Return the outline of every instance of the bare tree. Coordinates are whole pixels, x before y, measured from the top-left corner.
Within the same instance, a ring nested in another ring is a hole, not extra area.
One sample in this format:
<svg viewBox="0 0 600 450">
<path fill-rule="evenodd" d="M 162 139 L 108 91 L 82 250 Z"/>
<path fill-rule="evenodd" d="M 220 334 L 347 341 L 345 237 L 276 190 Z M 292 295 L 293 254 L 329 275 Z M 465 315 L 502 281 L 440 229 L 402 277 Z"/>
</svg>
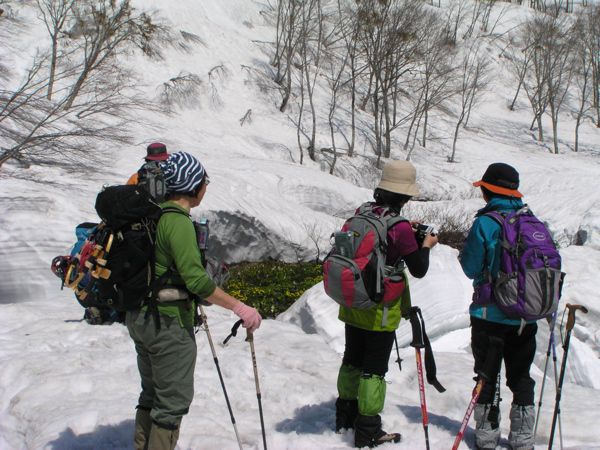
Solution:
<svg viewBox="0 0 600 450">
<path fill-rule="evenodd" d="M 590 58 L 590 62 L 592 66 L 592 73 L 591 86 L 593 101 L 593 106 L 596 117 L 596 126 L 600 129 L 600 4 L 589 5 L 584 12 L 585 35 L 585 45 L 588 51 Z"/>
<path fill-rule="evenodd" d="M 180 72 L 177 76 L 173 77 L 162 84 L 161 88 L 160 99 L 161 103 L 167 107 L 170 112 L 176 106 L 188 108 L 193 108 L 199 104 L 199 99 L 203 83 L 199 75 L 187 72 Z"/>
<path fill-rule="evenodd" d="M 59 101 L 49 101 L 46 97 L 48 79 L 45 75 L 48 59 L 40 57 L 34 61 L 21 85 L 14 91 L 0 89 L 0 139 L 0 167 L 9 160 L 16 160 L 25 164 L 90 165 L 97 161 L 97 153 L 88 151 L 91 147 L 108 140 L 120 143 L 128 142 L 127 124 L 132 120 L 130 114 L 143 105 L 134 98 L 123 97 L 121 90 L 133 87 L 124 79 L 114 76 L 105 80 L 105 90 L 95 92 L 95 98 L 89 102 L 79 102 L 68 110 L 64 107 L 68 97 L 66 89 L 55 92 L 61 96 Z M 57 74 L 57 81 L 62 81 L 61 75 Z"/>
<path fill-rule="evenodd" d="M 335 137 L 338 127 L 337 123 L 335 119 L 338 106 L 338 96 L 343 85 L 342 76 L 350 59 L 351 50 L 347 47 L 345 47 L 346 52 L 341 63 L 335 58 L 331 58 L 329 66 L 329 74 L 327 77 L 330 93 L 328 120 L 331 142 L 332 160 L 329 173 L 333 174 L 338 155 Z"/>
<path fill-rule="evenodd" d="M 529 39 L 531 39 L 531 63 L 527 69 L 527 75 L 524 85 L 534 112 L 534 119 L 538 124 L 538 139 L 543 142 L 542 115 L 547 112 L 551 119 L 553 132 L 553 152 L 558 154 L 558 125 L 559 113 L 563 105 L 571 81 L 573 44 L 572 33 L 564 17 L 558 17 L 554 15 L 536 14 L 526 24 L 525 29 Z"/>
<path fill-rule="evenodd" d="M 7 62 L 10 53 L 16 51 L 10 47 L 10 37 L 20 32 L 21 26 L 21 21 L 12 12 L 10 7 L 5 0 L 0 0 L 0 42 L 2 42 L 2 46 L 0 46 L 0 80 L 4 80 L 8 79 L 10 72 L 9 65 Z"/>
<path fill-rule="evenodd" d="M 151 16 L 145 13 L 138 13 L 131 5 L 129 0 L 80 0 L 74 9 L 76 20 L 75 25 L 69 32 L 70 37 L 74 39 L 82 39 L 81 48 L 83 55 L 80 71 L 65 104 L 65 108 L 69 109 L 79 94 L 82 87 L 91 73 L 98 70 L 105 64 L 110 64 L 117 51 L 126 51 L 128 44 L 137 48 L 150 57 L 160 57 L 160 46 L 170 38 L 167 28 L 153 21 Z"/>
<path fill-rule="evenodd" d="M 574 142 L 574 151 L 578 153 L 579 147 L 579 128 L 586 114 L 592 107 L 591 95 L 592 87 L 593 59 L 586 44 L 587 40 L 588 24 L 588 16 L 583 14 L 578 17 L 576 25 L 576 37 L 577 41 L 575 50 L 576 56 L 574 67 L 575 75 L 575 83 L 577 90 L 577 107 L 574 111 L 576 120 Z"/>
<path fill-rule="evenodd" d="M 570 27 L 561 20 L 555 19 L 549 27 L 546 52 L 549 65 L 548 76 L 547 80 L 548 86 L 548 103 L 553 130 L 553 146 L 555 154 L 559 153 L 558 140 L 558 127 L 559 113 L 562 108 L 571 83 L 574 59 L 573 56 L 574 42 Z"/>
<path fill-rule="evenodd" d="M 508 62 L 509 70 L 517 82 L 517 87 L 514 95 L 509 107 L 510 110 L 514 110 L 515 105 L 529 69 L 533 56 L 532 45 L 536 45 L 530 41 L 531 35 L 524 33 L 520 33 L 509 38 L 509 44 L 506 51 L 503 54 Z M 523 38 L 527 40 L 522 41 Z"/>
<path fill-rule="evenodd" d="M 28 69 L 20 86 L 15 89 L 0 87 L 0 168 L 6 161 L 15 160 L 28 164 L 92 165 L 98 153 L 89 151 L 91 146 L 107 142 L 124 143 L 130 140 L 128 130 L 138 109 L 153 110 L 154 106 L 137 92 L 136 85 L 137 81 L 134 75 L 119 65 L 118 59 L 119 53 L 127 51 L 127 44 L 132 44 L 147 54 L 158 55 L 153 51 L 154 37 L 144 34 L 158 29 L 146 14 L 138 14 L 124 1 L 118 5 L 113 1 L 88 3 L 83 1 L 77 3 L 77 21 L 70 31 L 70 38 L 76 42 L 68 56 L 58 51 L 52 81 L 49 75 L 54 55 L 37 55 Z M 116 25 L 120 20 L 126 20 L 131 34 L 123 37 L 124 30 Z M 97 13 L 103 8 L 107 11 L 120 11 L 119 18 Z M 51 82 L 52 100 L 47 99 Z M 85 11 L 91 15 L 84 16 Z M 156 33 L 157 40 L 161 34 Z"/>
<path fill-rule="evenodd" d="M 542 119 L 548 105 L 548 84 L 549 70 L 550 66 L 545 58 L 546 53 L 543 49 L 549 45 L 545 45 L 545 23 L 547 16 L 540 14 L 536 14 L 525 23 L 522 31 L 524 38 L 523 40 L 529 44 L 524 51 L 531 53 L 527 58 L 530 62 L 526 68 L 523 86 L 531 106 L 533 114 L 533 119 L 530 128 L 532 131 L 537 122 L 538 141 L 542 143 L 544 139 Z"/>
<path fill-rule="evenodd" d="M 304 89 L 301 90 L 301 96 L 307 95 L 310 108 L 311 118 L 310 136 L 307 148 L 310 159 L 314 161 L 316 159 L 315 152 L 315 144 L 317 125 L 316 121 L 317 117 L 314 100 L 314 90 L 316 85 L 316 81 L 321 69 L 321 57 L 323 41 L 323 13 L 320 0 L 308 0 L 302 2 L 300 25 L 299 50 L 300 63 L 302 67 L 303 85 Z M 302 124 L 302 114 L 297 122 Z"/>
<path fill-rule="evenodd" d="M 407 160 L 410 158 L 421 122 L 422 122 L 422 136 L 421 145 L 426 148 L 427 142 L 427 131 L 429 123 L 429 111 L 439 105 L 453 94 L 453 88 L 450 84 L 455 67 L 450 61 L 454 56 L 454 49 L 447 44 L 444 31 L 440 29 L 441 22 L 437 14 L 428 14 L 424 23 L 427 33 L 420 38 L 421 46 L 418 53 L 421 64 L 417 72 L 417 91 L 419 95 L 413 116 L 407 134 L 404 149 L 408 149 L 412 131 L 414 127 L 412 150 L 407 153 Z"/>
<path fill-rule="evenodd" d="M 51 100 L 54 85 L 54 81 L 57 68 L 58 56 L 59 38 L 64 34 L 64 30 L 67 24 L 68 20 L 74 18 L 73 7 L 75 0 L 36 0 L 37 4 L 42 16 L 45 25 L 50 37 L 51 45 L 50 65 L 49 72 L 49 78 L 47 96 L 48 100 Z"/>
<path fill-rule="evenodd" d="M 418 2 L 377 2 L 373 0 L 360 5 L 366 9 L 359 10 L 359 17 L 362 21 L 360 37 L 363 51 L 374 81 L 371 97 L 371 103 L 373 110 L 373 126 L 376 144 L 375 153 L 379 156 L 390 157 L 392 144 L 391 133 L 401 124 L 409 120 L 410 116 L 397 119 L 398 103 L 401 99 L 400 81 L 417 66 L 417 55 L 423 33 L 429 32 L 423 27 L 425 15 L 423 5 Z"/>
<path fill-rule="evenodd" d="M 449 162 L 455 162 L 456 148 L 459 132 L 476 101 L 476 99 L 488 83 L 489 62 L 481 53 L 477 42 L 465 49 L 465 53 L 458 69 L 459 77 L 457 86 L 458 108 L 458 116 L 455 128 L 451 155 L 448 159 Z"/>
<path fill-rule="evenodd" d="M 274 80 L 281 86 L 282 96 L 282 100 L 279 110 L 284 113 L 292 92 L 292 74 L 294 61 L 296 57 L 299 37 L 299 33 L 300 11 L 302 6 L 302 2 L 295 0 L 280 0 L 278 8 L 277 21 L 278 25 L 277 32 L 276 53 L 274 59 L 274 63 L 277 68 L 277 74 Z"/>
<path fill-rule="evenodd" d="M 446 10 L 446 22 L 445 29 L 448 42 L 455 45 L 457 41 L 458 32 L 465 20 L 470 8 L 470 3 L 466 0 L 450 0 Z"/>
<path fill-rule="evenodd" d="M 357 80 L 367 67 L 365 64 L 362 68 L 358 68 L 358 38 L 360 31 L 360 23 L 357 18 L 356 11 L 350 8 L 346 9 L 342 8 L 341 0 L 338 0 L 338 12 L 339 32 L 345 44 L 345 51 L 347 55 L 349 74 L 350 106 L 351 123 L 350 126 L 350 140 L 348 141 L 348 157 L 353 157 L 356 138 L 356 111 L 357 89 Z"/>
</svg>

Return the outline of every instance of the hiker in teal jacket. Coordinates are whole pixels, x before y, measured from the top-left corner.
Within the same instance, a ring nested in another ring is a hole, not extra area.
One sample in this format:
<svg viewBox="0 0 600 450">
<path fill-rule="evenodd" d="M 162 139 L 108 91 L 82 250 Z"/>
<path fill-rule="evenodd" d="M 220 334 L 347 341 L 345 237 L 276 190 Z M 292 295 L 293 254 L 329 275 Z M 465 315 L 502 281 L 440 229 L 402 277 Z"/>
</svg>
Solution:
<svg viewBox="0 0 600 450">
<path fill-rule="evenodd" d="M 356 447 L 372 447 L 389 442 L 399 442 L 400 433 L 387 433 L 382 430 L 382 422 L 380 414 L 384 407 L 386 391 L 385 375 L 388 369 L 388 365 L 396 330 L 400 323 L 402 307 L 410 308 L 410 294 L 405 274 L 406 287 L 401 297 L 384 312 L 384 305 L 365 310 L 352 309 L 341 306 L 338 318 L 345 323 L 345 350 L 337 381 L 338 398 L 336 402 L 336 431 L 340 431 L 344 428 L 354 428 L 354 443 Z M 426 275 L 429 265 L 429 250 L 437 244 L 437 236 L 428 234 L 424 239 L 420 248 L 417 243 L 414 231 L 408 221 L 401 221 L 392 226 L 388 231 L 387 238 L 386 266 L 394 266 L 402 259 L 412 276 L 420 278 Z M 415 167 L 408 161 L 390 161 L 384 167 L 382 178 L 374 193 L 373 212 L 380 213 L 378 211 L 397 214 L 412 196 L 418 195 Z"/>
<path fill-rule="evenodd" d="M 167 186 L 168 200 L 160 206 L 165 210 L 157 225 L 155 252 L 155 270 L 158 278 L 171 268 L 172 272 L 163 289 L 158 294 L 157 304 L 160 327 L 154 321 L 153 315 L 147 311 L 148 306 L 127 313 L 126 322 L 131 337 L 134 341 L 142 387 L 136 412 L 134 446 L 135 450 L 173 450 L 177 444 L 182 417 L 187 414 L 194 395 L 193 383 L 196 358 L 196 346 L 194 330 L 195 305 L 194 296 L 231 310 L 242 319 L 244 327 L 253 332 L 260 326 L 261 318 L 257 311 L 232 297 L 216 286 L 204 269 L 194 227 L 189 215 L 191 209 L 198 206 L 205 195 L 209 179 L 204 168 L 196 158 L 184 152 L 171 154 L 162 167 Z"/>
<path fill-rule="evenodd" d="M 503 342 L 503 351 L 500 357 L 505 363 L 506 383 L 513 393 L 513 398 L 510 413 L 510 427 L 509 442 L 514 450 L 533 450 L 534 408 L 534 382 L 529 373 L 535 355 L 537 326 L 535 320 L 522 325 L 521 321 L 508 318 L 494 302 L 491 287 L 499 272 L 501 252 L 500 235 L 501 225 L 485 213 L 492 211 L 511 213 L 524 206 L 519 191 L 519 173 L 512 167 L 503 163 L 494 163 L 488 167 L 481 180 L 473 183 L 475 187 L 480 187 L 486 204 L 477 214 L 459 258 L 464 273 L 473 280 L 474 292 L 469 311 L 471 318 L 471 347 L 475 362 L 474 369 L 477 374 L 483 367 L 489 350 L 490 338 L 500 338 Z M 491 378 L 484 386 L 474 411 L 474 418 L 476 423 L 475 444 L 477 449 L 495 449 L 500 440 L 500 409 L 492 405 L 496 389 L 497 374 L 488 374 Z"/>
</svg>

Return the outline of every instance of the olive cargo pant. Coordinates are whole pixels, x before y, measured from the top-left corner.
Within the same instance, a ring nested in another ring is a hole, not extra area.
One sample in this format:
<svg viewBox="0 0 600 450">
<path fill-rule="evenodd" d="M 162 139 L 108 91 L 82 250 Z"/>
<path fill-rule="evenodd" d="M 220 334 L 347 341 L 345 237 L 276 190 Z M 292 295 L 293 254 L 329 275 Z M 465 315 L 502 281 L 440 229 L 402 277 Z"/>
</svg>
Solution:
<svg viewBox="0 0 600 450">
<path fill-rule="evenodd" d="M 160 321 L 161 325 L 160 330 L 156 329 L 152 315 L 148 315 L 143 311 L 128 311 L 126 318 L 126 324 L 130 335 L 134 342 L 137 355 L 137 363 L 141 379 L 142 390 L 139 399 L 139 407 L 150 409 L 150 415 L 153 421 L 164 427 L 171 428 L 178 428 L 182 417 L 187 414 L 194 395 L 193 383 L 197 349 L 193 329 L 181 327 L 178 319 L 160 315 Z"/>
</svg>

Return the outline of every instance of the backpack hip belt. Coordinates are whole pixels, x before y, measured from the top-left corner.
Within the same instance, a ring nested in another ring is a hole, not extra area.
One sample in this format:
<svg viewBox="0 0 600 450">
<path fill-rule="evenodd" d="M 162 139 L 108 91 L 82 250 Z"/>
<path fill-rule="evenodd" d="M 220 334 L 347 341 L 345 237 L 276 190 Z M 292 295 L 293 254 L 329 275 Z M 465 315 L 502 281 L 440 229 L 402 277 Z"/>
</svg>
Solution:
<svg viewBox="0 0 600 450">
<path fill-rule="evenodd" d="M 189 300 L 190 296 L 189 292 L 185 289 L 176 287 L 167 287 L 158 291 L 157 298 L 158 303 L 165 303 L 183 300 Z"/>
</svg>

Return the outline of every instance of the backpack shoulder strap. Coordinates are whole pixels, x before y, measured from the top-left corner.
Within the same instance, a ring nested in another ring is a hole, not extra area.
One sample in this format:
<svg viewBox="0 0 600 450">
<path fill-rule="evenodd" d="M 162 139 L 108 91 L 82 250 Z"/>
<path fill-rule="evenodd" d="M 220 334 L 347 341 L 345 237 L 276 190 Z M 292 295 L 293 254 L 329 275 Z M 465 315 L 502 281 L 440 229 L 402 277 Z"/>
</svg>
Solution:
<svg viewBox="0 0 600 450">
<path fill-rule="evenodd" d="M 483 214 L 483 215 L 491 218 L 501 226 L 503 225 L 505 219 L 507 214 L 504 214 L 498 211 L 490 211 Z"/>
<path fill-rule="evenodd" d="M 175 213 L 187 216 L 189 218 L 190 218 L 190 214 L 183 211 L 178 208 L 170 206 L 168 206 L 164 208 L 160 208 L 162 209 L 162 213 L 161 214 L 171 213 Z"/>
<path fill-rule="evenodd" d="M 399 223 L 404 222 L 408 222 L 408 219 L 407 219 L 402 216 L 398 214 L 392 214 L 382 217 L 382 219 L 386 222 L 388 231 L 394 226 Z"/>
</svg>

